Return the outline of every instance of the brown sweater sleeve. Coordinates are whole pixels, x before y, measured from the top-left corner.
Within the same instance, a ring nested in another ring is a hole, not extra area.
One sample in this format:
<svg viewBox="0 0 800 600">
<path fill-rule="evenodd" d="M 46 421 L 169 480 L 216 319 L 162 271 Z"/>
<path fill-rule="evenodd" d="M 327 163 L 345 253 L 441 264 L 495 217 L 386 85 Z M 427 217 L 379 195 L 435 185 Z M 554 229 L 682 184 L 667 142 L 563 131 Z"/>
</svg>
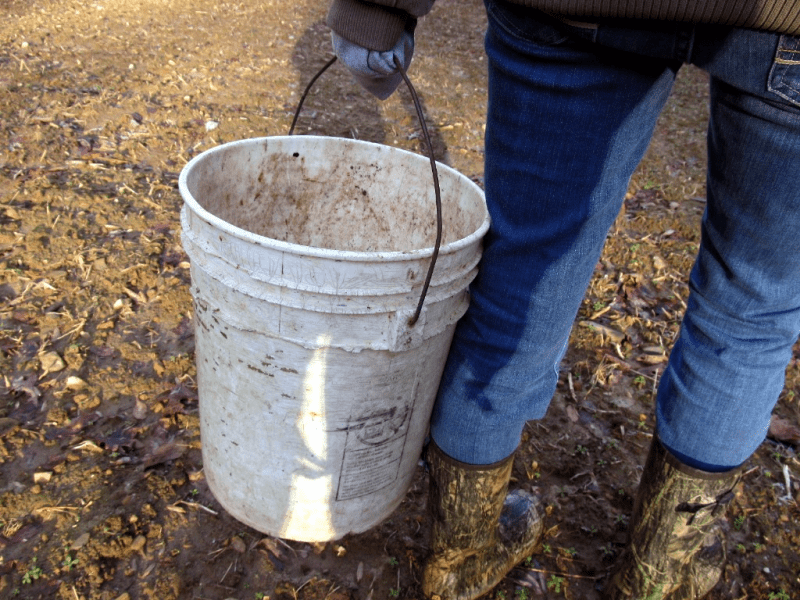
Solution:
<svg viewBox="0 0 800 600">
<path fill-rule="evenodd" d="M 392 49 L 397 41 L 401 36 L 409 21 L 415 18 L 401 9 L 387 7 L 364 0 L 333 0 L 326 22 L 337 34 L 351 42 L 372 50 L 385 51 Z"/>
</svg>

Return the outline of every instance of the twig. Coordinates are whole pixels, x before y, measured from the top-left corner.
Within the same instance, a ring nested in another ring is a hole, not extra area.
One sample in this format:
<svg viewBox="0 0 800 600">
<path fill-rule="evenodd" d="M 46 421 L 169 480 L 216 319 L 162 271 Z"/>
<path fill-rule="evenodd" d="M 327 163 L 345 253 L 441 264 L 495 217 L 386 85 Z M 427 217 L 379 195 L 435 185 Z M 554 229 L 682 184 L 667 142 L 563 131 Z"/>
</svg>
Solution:
<svg viewBox="0 0 800 600">
<path fill-rule="evenodd" d="M 293 553 L 296 558 L 297 554 L 296 550 L 286 543 L 286 542 L 279 538 L 274 538 L 277 542 L 281 544 L 287 548 Z"/>
<path fill-rule="evenodd" d="M 633 373 L 654 381 L 655 382 L 657 381 L 658 375 L 655 376 L 649 375 L 634 368 L 626 361 L 625 361 L 605 352 L 603 356 L 610 359 L 616 363 L 624 369 L 629 371 Z"/>
<path fill-rule="evenodd" d="M 220 513 L 198 503 L 182 500 L 179 501 L 175 502 L 173 506 L 180 504 L 186 505 L 186 506 L 191 508 L 200 509 L 212 515 L 216 516 Z"/>
<path fill-rule="evenodd" d="M 653 380 L 652 395 L 652 399 L 655 400 L 657 392 L 658 379 L 659 377 L 660 370 L 661 369 L 657 368 L 654 375 Z"/>
<path fill-rule="evenodd" d="M 557 572 L 529 567 L 524 567 L 526 570 L 540 573 L 579 579 L 584 579 L 597 581 L 603 578 L 603 576 L 583 576 Z"/>
<path fill-rule="evenodd" d="M 32 514 L 43 517 L 45 519 L 50 519 L 53 513 L 65 513 L 69 514 L 72 513 L 75 518 L 79 520 L 81 518 L 74 512 L 80 512 L 82 508 L 66 506 L 62 507 L 51 507 L 45 506 L 33 510 Z"/>
<path fill-rule="evenodd" d="M 226 571 L 220 580 L 220 584 L 223 582 L 230 571 L 234 564 L 235 563 L 231 563 Z"/>
<path fill-rule="evenodd" d="M 742 474 L 742 478 L 746 477 L 751 474 L 760 470 L 760 466 L 756 466 L 749 469 L 749 470 Z"/>
<path fill-rule="evenodd" d="M 332 585 L 332 589 L 326 594 L 325 599 L 326 600 L 335 592 L 342 588 L 341 587 L 341 586 L 336 585 L 334 588 Z"/>
<path fill-rule="evenodd" d="M 571 371 L 568 371 L 567 376 L 568 381 L 568 385 L 570 396 L 573 401 L 578 402 L 575 393 L 573 380 Z"/>
<path fill-rule="evenodd" d="M 785 483 L 786 493 L 781 499 L 790 501 L 794 499 L 791 492 L 791 478 L 788 466 L 789 465 L 783 464 L 782 469 Z"/>
<path fill-rule="evenodd" d="M 316 577 L 312 576 L 297 588 L 296 588 L 293 593 L 297 598 L 297 593 L 302 589 Z"/>
</svg>

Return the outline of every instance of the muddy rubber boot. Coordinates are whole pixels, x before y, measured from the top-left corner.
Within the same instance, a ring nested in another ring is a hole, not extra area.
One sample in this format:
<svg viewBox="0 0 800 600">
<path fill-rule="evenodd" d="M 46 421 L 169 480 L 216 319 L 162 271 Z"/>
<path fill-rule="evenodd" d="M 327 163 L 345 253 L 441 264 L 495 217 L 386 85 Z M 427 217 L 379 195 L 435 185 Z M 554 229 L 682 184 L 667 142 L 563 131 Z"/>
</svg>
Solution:
<svg viewBox="0 0 800 600">
<path fill-rule="evenodd" d="M 432 442 L 428 448 L 427 460 L 430 472 L 430 485 L 428 508 L 431 525 L 430 555 L 423 569 L 422 585 L 424 594 L 432 600 L 472 600 L 490 591 L 518 563 L 530 555 L 541 539 L 543 527 L 535 498 L 520 489 L 507 495 L 513 460 L 513 456 L 492 465 L 470 465 L 453 460 Z"/>
<path fill-rule="evenodd" d="M 689 467 L 670 454 L 654 436 L 637 494 L 626 548 L 620 557 L 604 594 L 606 600 L 695 600 L 704 596 L 715 586 L 721 575 L 726 556 L 718 522 L 723 515 L 727 504 L 734 498 L 734 489 L 740 478 L 741 468 L 722 473 L 709 473 Z"/>
</svg>

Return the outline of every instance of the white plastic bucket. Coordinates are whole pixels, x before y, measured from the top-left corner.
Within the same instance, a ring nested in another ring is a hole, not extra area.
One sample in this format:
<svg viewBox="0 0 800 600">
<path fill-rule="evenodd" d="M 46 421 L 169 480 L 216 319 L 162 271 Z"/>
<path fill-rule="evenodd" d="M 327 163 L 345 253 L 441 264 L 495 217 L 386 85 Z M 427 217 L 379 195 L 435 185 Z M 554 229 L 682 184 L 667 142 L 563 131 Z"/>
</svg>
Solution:
<svg viewBox="0 0 800 600">
<path fill-rule="evenodd" d="M 438 164 L 443 208 L 443 242 L 420 319 L 412 328 L 407 323 L 415 311 L 434 245 L 436 208 L 429 160 L 421 156 L 382 145 L 328 137 L 296 136 L 252 139 L 222 145 L 195 157 L 180 174 L 182 242 L 191 260 L 203 461 L 206 478 L 215 497 L 235 518 L 269 535 L 301 541 L 327 541 L 371 528 L 389 515 L 406 494 L 419 458 L 454 327 L 468 306 L 467 287 L 475 275 L 488 218 L 482 190 L 455 170 Z"/>
</svg>

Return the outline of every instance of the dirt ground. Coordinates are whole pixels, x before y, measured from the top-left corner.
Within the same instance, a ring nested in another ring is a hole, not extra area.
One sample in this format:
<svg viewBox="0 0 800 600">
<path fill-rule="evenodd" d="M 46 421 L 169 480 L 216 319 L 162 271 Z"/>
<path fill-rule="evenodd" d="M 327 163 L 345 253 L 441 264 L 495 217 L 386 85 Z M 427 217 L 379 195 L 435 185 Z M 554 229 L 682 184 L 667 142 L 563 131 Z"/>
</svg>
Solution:
<svg viewBox="0 0 800 600">
<path fill-rule="evenodd" d="M 207 488 L 201 456 L 188 259 L 180 244 L 178 173 L 191 157 L 224 141 L 287 133 L 300 91 L 331 52 L 324 20 L 326 2 L 201 2 L 197 0 L 3 0 L 0 27 L 0 521 L 0 597 L 72 600 L 179 599 L 211 600 L 421 598 L 417 568 L 426 553 L 425 476 L 420 470 L 405 501 L 391 518 L 369 532 L 318 545 L 275 540 L 237 522 L 222 509 Z M 637 173 L 575 327 L 556 397 L 545 420 L 529 425 L 515 463 L 514 484 L 538 491 L 547 505 L 547 532 L 542 548 L 501 583 L 488 598 L 598 598 L 611 564 L 620 550 L 653 423 L 653 394 L 687 298 L 686 277 L 697 247 L 704 188 L 705 80 L 700 71 L 683 70 L 649 153 Z M 728 519 L 729 564 L 711 599 L 800 599 L 799 554 L 800 353 L 795 353 L 769 438 L 751 460 Z M 440 158 L 480 183 L 486 78 L 482 46 L 484 19 L 479 0 L 440 0 L 418 29 L 417 57 L 410 73 L 419 90 Z M 319 82 L 300 121 L 299 132 L 359 138 L 420 151 L 419 127 L 407 92 L 381 103 L 368 97 L 338 64 Z"/>
</svg>

